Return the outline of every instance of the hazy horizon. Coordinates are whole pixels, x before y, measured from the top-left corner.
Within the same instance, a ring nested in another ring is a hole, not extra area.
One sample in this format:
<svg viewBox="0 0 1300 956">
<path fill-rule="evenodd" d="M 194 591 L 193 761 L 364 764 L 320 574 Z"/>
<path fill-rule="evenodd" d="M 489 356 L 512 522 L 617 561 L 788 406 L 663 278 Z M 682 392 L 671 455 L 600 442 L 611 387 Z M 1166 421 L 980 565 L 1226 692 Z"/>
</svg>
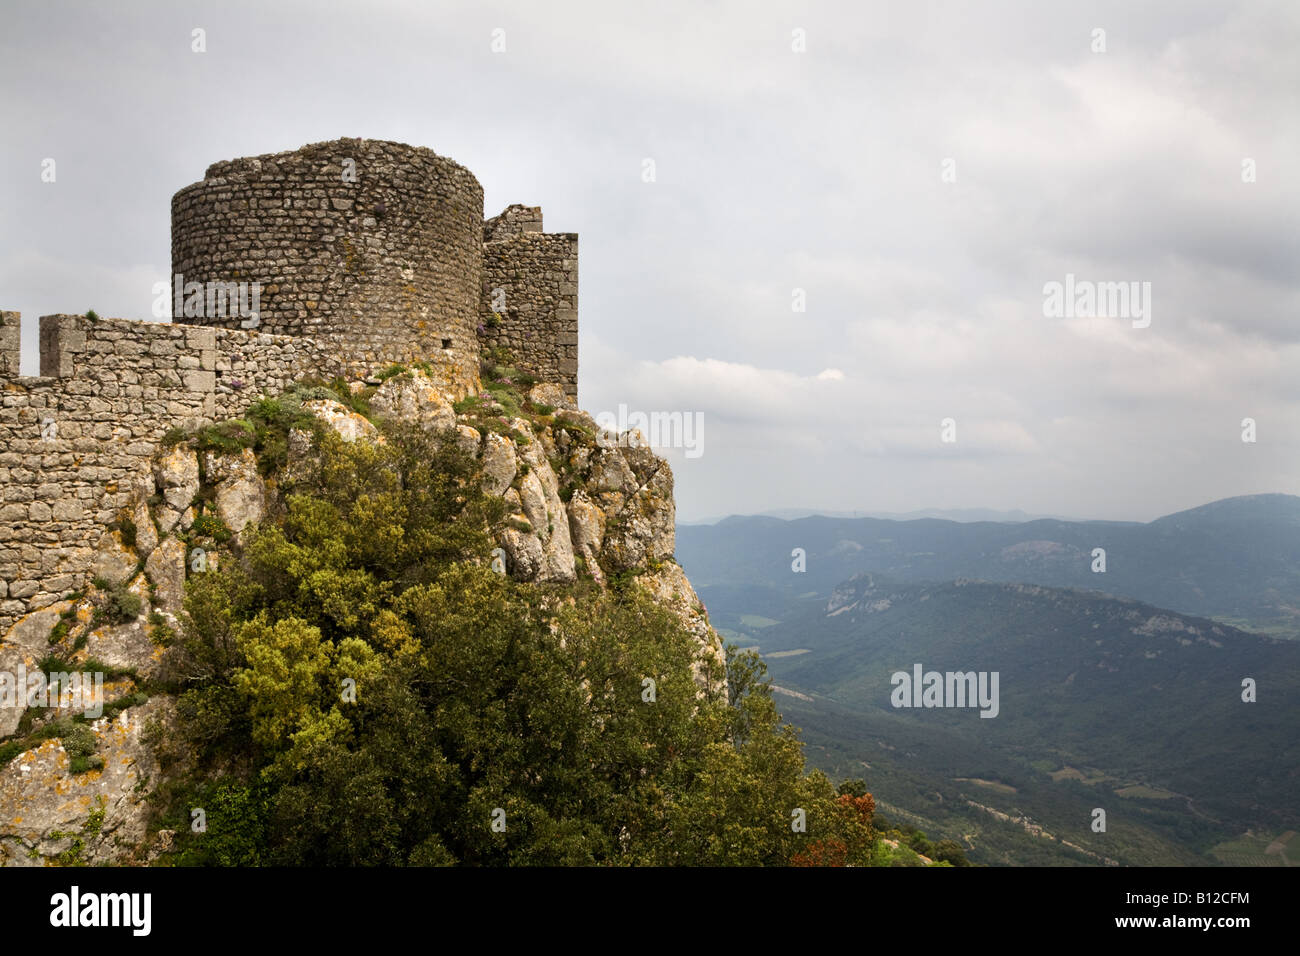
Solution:
<svg viewBox="0 0 1300 956">
<path fill-rule="evenodd" d="M 758 512 L 739 513 L 733 512 L 709 515 L 698 518 L 678 519 L 677 523 L 689 525 L 713 524 L 731 517 L 775 517 L 784 520 L 793 520 L 792 516 L 813 516 L 850 518 L 867 517 L 879 517 L 896 520 L 909 520 L 913 517 L 933 513 L 959 523 L 979 521 L 1025 521 L 1047 519 L 1074 522 L 1128 522 L 1145 524 L 1163 517 L 1191 509 L 1183 508 L 1152 515 L 1148 518 L 1119 518 L 1104 516 L 1026 512 L 1021 509 L 995 509 L 972 506 L 948 509 L 923 507 L 896 512 L 887 512 L 880 509 L 839 509 L 808 507 L 777 507 Z M 960 513 L 983 513 L 1002 515 L 1021 514 L 1019 518 L 971 517 L 961 518 L 952 516 Z M 1228 497 L 1254 497 L 1272 494 L 1290 494 L 1286 492 L 1261 492 L 1254 494 Z M 1191 508 L 1215 503 L 1208 500 Z"/>
</svg>

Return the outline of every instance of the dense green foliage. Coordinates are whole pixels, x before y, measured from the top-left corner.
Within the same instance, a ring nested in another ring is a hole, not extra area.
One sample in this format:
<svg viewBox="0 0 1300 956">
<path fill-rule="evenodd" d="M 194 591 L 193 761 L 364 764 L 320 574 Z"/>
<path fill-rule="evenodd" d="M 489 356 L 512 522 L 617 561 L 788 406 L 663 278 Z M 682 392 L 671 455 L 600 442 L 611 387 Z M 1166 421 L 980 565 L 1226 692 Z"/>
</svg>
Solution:
<svg viewBox="0 0 1300 956">
<path fill-rule="evenodd" d="M 922 830 L 908 823 L 895 824 L 878 813 L 874 819 L 876 830 L 884 837 L 906 845 L 915 853 L 928 858 L 960 867 L 971 865 L 966 857 L 964 849 L 959 842 L 949 839 L 931 841 Z"/>
<path fill-rule="evenodd" d="M 262 397 L 249 406 L 246 418 L 228 420 L 205 427 L 190 435 L 174 427 L 163 436 L 162 443 L 166 448 L 187 440 L 195 450 L 232 454 L 251 447 L 256 453 L 264 474 L 282 469 L 286 462 L 289 432 L 296 429 L 318 436 L 321 430 L 320 422 L 303 403 L 324 400 L 334 401 L 367 418 L 371 415 L 368 400 L 373 395 L 374 387 L 355 392 L 342 378 L 331 381 L 305 380 L 294 384 L 274 398 Z"/>
<path fill-rule="evenodd" d="M 389 432 L 386 443 L 347 445 L 326 433 L 315 474 L 286 489 L 282 516 L 253 533 L 216 571 L 189 576 L 186 630 L 171 650 L 181 732 L 155 741 L 156 752 L 175 772 L 156 823 L 179 832 L 173 863 L 218 865 L 703 864 L 869 863 L 874 843 L 869 795 L 840 797 L 821 772 L 806 774 L 797 734 L 781 724 L 756 656 L 730 653 L 725 684 L 703 693 L 691 668 L 710 666 L 679 622 L 630 580 L 604 591 L 588 581 L 570 589 L 519 584 L 491 570 L 492 533 L 505 519 L 503 503 L 479 492 L 479 475 L 451 440 L 416 431 Z M 195 808 L 202 808 L 207 829 L 190 827 Z"/>
<path fill-rule="evenodd" d="M 104 624 L 119 624 L 133 620 L 139 615 L 143 603 L 140 596 L 129 590 L 130 579 L 125 579 L 114 586 L 100 578 L 95 578 L 95 587 L 102 593 L 102 599 L 96 606 L 93 616 L 92 625 L 97 626 Z"/>
</svg>

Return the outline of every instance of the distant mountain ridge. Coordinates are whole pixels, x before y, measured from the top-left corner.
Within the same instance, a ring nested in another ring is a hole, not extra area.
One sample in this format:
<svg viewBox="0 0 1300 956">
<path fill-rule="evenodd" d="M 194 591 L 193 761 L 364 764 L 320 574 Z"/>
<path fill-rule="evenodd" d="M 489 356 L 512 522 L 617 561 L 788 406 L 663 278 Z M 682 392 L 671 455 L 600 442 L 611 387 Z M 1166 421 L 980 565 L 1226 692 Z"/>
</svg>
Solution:
<svg viewBox="0 0 1300 956">
<path fill-rule="evenodd" d="M 1300 636 L 1300 496 L 1263 494 L 1224 499 L 1142 523 L 1040 519 L 1022 522 L 958 522 L 949 520 L 807 517 L 788 521 L 764 516 L 729 518 L 715 525 L 684 525 L 677 528 L 677 556 L 711 611 L 769 614 L 799 594 L 827 595 L 836 584 L 864 571 L 886 574 L 905 582 L 942 581 L 964 578 L 1094 590 L 1289 637 Z M 1104 550 L 1105 572 L 1093 571 L 1101 556 L 1095 549 Z"/>
<path fill-rule="evenodd" d="M 717 515 L 690 521 L 681 521 L 680 525 L 712 525 L 735 518 L 756 517 L 768 517 L 780 520 L 794 520 L 805 517 L 856 518 L 874 518 L 890 520 L 913 520 L 927 518 L 965 522 L 987 521 L 996 522 L 1020 522 L 1043 519 L 1070 521 L 1086 520 L 1056 515 L 1032 514 L 1016 509 L 1007 511 L 979 508 L 957 509 L 923 509 L 905 512 L 865 511 L 861 510 L 845 511 L 818 509 L 784 508 L 766 511 L 753 515 Z"/>
<path fill-rule="evenodd" d="M 811 759 L 833 774 L 863 773 L 881 796 L 949 833 L 974 835 L 975 859 L 985 862 L 1207 863 L 1206 850 L 1252 828 L 1275 833 L 1300 826 L 1300 748 L 1293 730 L 1300 717 L 1300 643 L 1251 634 L 1212 621 L 1094 592 L 989 582 L 904 583 L 867 572 L 842 583 L 828 596 L 789 603 L 780 621 L 748 621 L 748 635 L 758 642 L 777 684 L 795 693 L 780 698 L 785 716 L 803 728 Z M 1001 706 L 995 719 L 983 719 L 972 709 L 897 709 L 891 702 L 891 674 L 918 664 L 937 671 L 999 672 Z M 1268 702 L 1242 702 L 1242 677 L 1252 677 L 1268 690 Z M 1104 806 L 1112 821 L 1106 835 L 1090 831 L 1091 809 Z M 1000 823 L 998 815 L 1031 821 L 1027 829 Z"/>
</svg>

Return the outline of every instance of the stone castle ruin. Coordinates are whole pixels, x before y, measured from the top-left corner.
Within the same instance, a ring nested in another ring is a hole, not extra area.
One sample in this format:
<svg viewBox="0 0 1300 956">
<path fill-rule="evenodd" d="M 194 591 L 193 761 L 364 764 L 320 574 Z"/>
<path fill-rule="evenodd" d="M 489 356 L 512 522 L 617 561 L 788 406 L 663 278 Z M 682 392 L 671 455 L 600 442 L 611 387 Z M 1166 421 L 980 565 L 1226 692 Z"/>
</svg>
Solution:
<svg viewBox="0 0 1300 956">
<path fill-rule="evenodd" d="M 50 605 L 94 576 L 99 539 L 131 500 L 169 428 L 193 428 L 238 415 L 259 395 L 274 395 L 301 378 L 364 378 L 395 364 L 423 363 L 445 393 L 457 398 L 478 392 L 480 356 L 504 348 L 512 364 L 577 397 L 577 235 L 544 233 L 540 208 L 514 205 L 485 222 L 482 187 L 470 171 L 428 149 L 377 140 L 341 139 L 286 152 L 217 163 L 172 200 L 171 323 L 57 314 L 40 317 L 40 376 L 19 374 L 20 316 L 0 311 L 0 635 L 24 615 Z"/>
</svg>

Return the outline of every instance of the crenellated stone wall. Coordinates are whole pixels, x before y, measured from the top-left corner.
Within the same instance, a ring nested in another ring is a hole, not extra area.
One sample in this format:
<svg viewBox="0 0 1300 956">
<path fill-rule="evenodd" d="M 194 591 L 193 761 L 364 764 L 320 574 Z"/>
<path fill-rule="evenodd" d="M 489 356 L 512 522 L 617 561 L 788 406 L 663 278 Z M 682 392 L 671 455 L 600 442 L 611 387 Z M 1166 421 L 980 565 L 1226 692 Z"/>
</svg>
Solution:
<svg viewBox="0 0 1300 956">
<path fill-rule="evenodd" d="M 0 311 L 0 379 L 20 376 L 21 321 L 19 313 L 10 311 Z"/>
<path fill-rule="evenodd" d="M 274 396 L 299 379 L 365 378 L 392 364 L 426 363 L 435 385 L 453 399 L 478 391 L 482 347 L 505 347 L 516 363 L 577 396 L 577 235 L 543 233 L 540 207 L 514 206 L 484 223 L 481 186 L 467 169 L 426 149 L 377 140 L 341 139 L 291 151 L 212 164 L 203 180 L 177 192 L 172 203 L 173 271 L 181 277 L 172 323 L 51 315 L 40 318 L 40 376 L 20 375 L 21 316 L 0 311 L 0 634 L 29 612 L 47 607 L 91 578 L 109 526 L 152 480 L 150 466 L 165 433 L 241 415 L 261 395 Z M 241 291 L 248 306 L 254 283 L 257 291 L 256 322 L 237 309 Z M 501 315 L 492 311 L 494 289 L 505 298 Z M 214 314 L 224 295 L 237 307 Z"/>
<path fill-rule="evenodd" d="M 0 633 L 29 611 L 49 605 L 93 576 L 98 548 L 107 528 L 130 503 L 139 483 L 149 481 L 150 463 L 170 427 L 190 429 L 241 414 L 259 394 L 275 394 L 328 363 L 327 345 L 310 339 L 239 330 L 54 314 L 40 319 L 41 375 L 0 377 Z M 20 326 L 18 312 L 0 313 L 0 345 Z"/>
<path fill-rule="evenodd" d="M 543 233 L 541 208 L 514 205 L 484 224 L 483 281 L 481 332 L 484 348 L 504 347 L 516 363 L 537 375 L 542 381 L 561 385 L 570 398 L 577 397 L 578 349 L 578 235 L 573 233 Z"/>
</svg>

